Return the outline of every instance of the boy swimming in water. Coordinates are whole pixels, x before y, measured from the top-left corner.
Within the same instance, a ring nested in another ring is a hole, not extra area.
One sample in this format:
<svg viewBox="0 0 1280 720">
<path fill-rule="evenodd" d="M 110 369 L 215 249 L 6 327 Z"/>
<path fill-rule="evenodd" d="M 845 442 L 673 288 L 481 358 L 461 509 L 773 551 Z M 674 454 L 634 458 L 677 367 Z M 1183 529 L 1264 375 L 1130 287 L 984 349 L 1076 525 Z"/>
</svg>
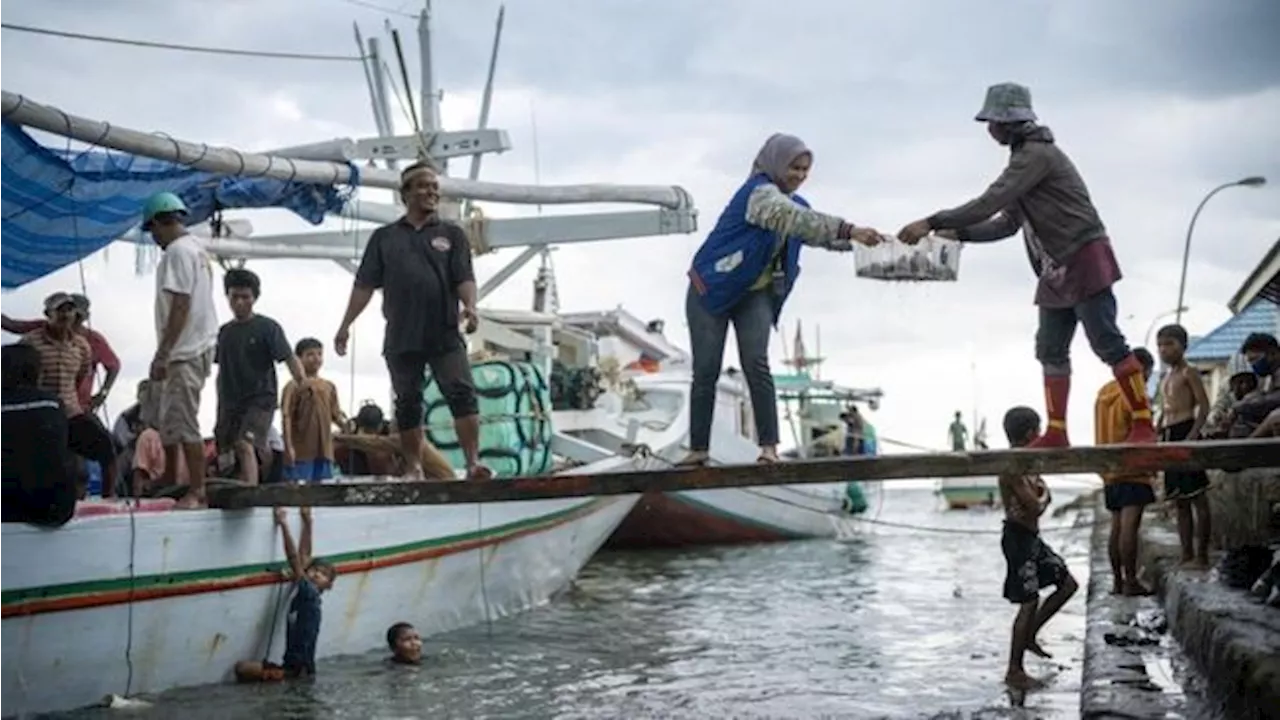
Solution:
<svg viewBox="0 0 1280 720">
<path fill-rule="evenodd" d="M 274 512 L 275 523 L 281 529 L 284 551 L 296 582 L 295 592 L 287 613 L 286 645 L 281 664 L 277 665 L 268 661 L 241 661 L 234 667 L 238 682 L 276 682 L 315 674 L 315 657 L 321 619 L 321 594 L 332 588 L 337 570 L 328 562 L 311 558 L 313 528 L 311 510 L 305 507 L 298 510 L 302 520 L 302 532 L 299 546 L 295 547 L 288 525 L 285 508 L 276 508 Z"/>
<path fill-rule="evenodd" d="M 416 665 L 421 663 L 423 650 L 423 644 L 420 634 L 412 625 L 406 622 L 400 622 L 393 625 L 387 630 L 386 637 L 387 644 L 393 655 L 389 659 L 390 663 L 409 665 Z"/>
<path fill-rule="evenodd" d="M 1006 515 L 1000 544 L 1008 566 L 1003 593 L 1006 599 L 1020 606 L 1012 628 L 1010 659 L 1005 681 L 1012 689 L 1027 690 L 1042 686 L 1043 682 L 1026 674 L 1023 663 L 1026 650 L 1045 658 L 1051 657 L 1036 641 L 1036 634 L 1062 607 L 1078 588 L 1064 560 L 1044 543 L 1038 532 L 1038 520 L 1051 502 L 1051 494 L 1040 476 L 1004 474 L 999 477 L 999 488 Z M 1040 417 L 1033 409 L 1019 406 L 1006 412 L 1003 424 L 1010 446 L 1017 448 L 1029 446 L 1040 434 Z M 1041 606 L 1039 599 L 1039 590 L 1052 586 L 1056 588 Z"/>
</svg>

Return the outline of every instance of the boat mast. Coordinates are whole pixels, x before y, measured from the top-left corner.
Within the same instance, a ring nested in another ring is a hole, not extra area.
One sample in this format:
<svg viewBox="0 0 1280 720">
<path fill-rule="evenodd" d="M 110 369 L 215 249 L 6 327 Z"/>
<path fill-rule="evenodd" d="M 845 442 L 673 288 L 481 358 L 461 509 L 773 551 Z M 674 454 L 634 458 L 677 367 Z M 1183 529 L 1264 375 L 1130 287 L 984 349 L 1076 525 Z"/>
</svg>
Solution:
<svg viewBox="0 0 1280 720">
<path fill-rule="evenodd" d="M 436 87 L 433 60 L 433 48 L 431 38 L 431 0 L 424 0 L 424 6 L 419 15 L 418 29 L 420 45 L 421 97 L 420 111 L 421 129 L 424 139 L 441 129 L 440 107 L 441 93 Z M 440 161 L 441 172 L 447 174 L 447 158 Z"/>
</svg>

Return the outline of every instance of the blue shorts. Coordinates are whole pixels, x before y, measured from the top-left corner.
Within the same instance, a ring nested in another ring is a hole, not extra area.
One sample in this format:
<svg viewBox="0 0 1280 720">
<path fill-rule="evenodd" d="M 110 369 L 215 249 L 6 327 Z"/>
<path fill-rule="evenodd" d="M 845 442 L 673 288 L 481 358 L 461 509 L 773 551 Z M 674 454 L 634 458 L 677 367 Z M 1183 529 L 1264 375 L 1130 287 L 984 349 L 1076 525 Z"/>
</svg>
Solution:
<svg viewBox="0 0 1280 720">
<path fill-rule="evenodd" d="M 316 482 L 333 478 L 333 462 L 324 458 L 312 460 L 298 461 L 286 469 L 286 478 L 293 481 L 302 482 Z"/>
</svg>

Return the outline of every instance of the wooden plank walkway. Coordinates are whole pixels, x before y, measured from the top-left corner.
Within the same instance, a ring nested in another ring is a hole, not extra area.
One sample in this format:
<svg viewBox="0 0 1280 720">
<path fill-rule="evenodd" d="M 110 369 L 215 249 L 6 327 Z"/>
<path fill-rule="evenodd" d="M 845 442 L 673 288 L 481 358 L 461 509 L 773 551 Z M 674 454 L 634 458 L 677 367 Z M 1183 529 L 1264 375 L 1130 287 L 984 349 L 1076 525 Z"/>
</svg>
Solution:
<svg viewBox="0 0 1280 720">
<path fill-rule="evenodd" d="M 374 480 L 302 485 L 292 484 L 210 489 L 210 507 L 233 509 L 261 506 L 350 506 L 448 504 L 594 496 L 803 483 L 819 483 L 858 480 L 896 480 L 999 475 L 1005 473 L 1059 474 L 1208 469 L 1237 470 L 1260 467 L 1280 467 L 1280 438 L 1148 445 L 1090 446 L 1041 450 L 996 450 L 968 453 L 908 454 L 873 457 L 839 458 L 749 465 L 667 469 L 582 475 L 550 475 L 483 481 L 393 482 Z"/>
</svg>

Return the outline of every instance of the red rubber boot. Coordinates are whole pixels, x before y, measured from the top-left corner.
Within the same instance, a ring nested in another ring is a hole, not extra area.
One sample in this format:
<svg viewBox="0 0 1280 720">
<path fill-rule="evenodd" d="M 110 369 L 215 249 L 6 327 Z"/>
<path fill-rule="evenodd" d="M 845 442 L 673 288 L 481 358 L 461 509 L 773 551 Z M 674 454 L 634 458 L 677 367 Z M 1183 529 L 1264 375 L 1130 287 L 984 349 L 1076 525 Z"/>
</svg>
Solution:
<svg viewBox="0 0 1280 720">
<path fill-rule="evenodd" d="M 1046 432 L 1027 445 L 1028 448 L 1064 448 L 1070 446 L 1067 430 L 1066 413 L 1070 391 L 1071 375 L 1045 375 L 1044 381 L 1047 421 Z"/>
<path fill-rule="evenodd" d="M 1157 434 L 1154 428 L 1152 412 L 1147 394 L 1142 365 L 1133 354 L 1129 355 L 1112 369 L 1131 414 L 1131 426 L 1125 443 L 1134 444 L 1151 444 L 1157 442 Z"/>
</svg>

